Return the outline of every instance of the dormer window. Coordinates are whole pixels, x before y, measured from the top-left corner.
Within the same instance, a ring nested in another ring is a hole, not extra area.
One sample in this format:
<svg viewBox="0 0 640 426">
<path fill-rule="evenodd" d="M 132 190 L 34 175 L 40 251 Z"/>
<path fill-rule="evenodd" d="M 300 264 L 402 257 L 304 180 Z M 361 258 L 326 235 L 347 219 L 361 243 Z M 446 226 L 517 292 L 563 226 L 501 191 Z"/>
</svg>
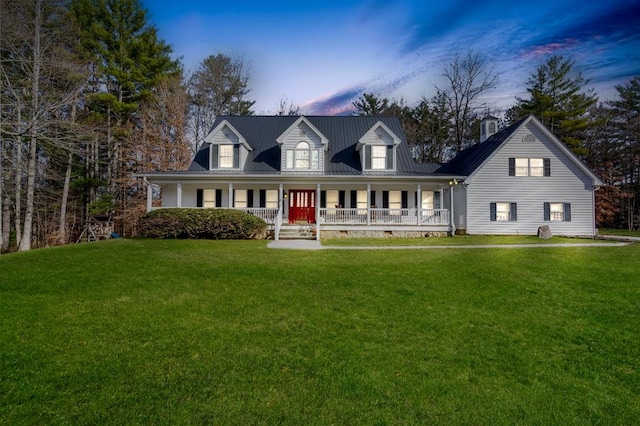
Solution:
<svg viewBox="0 0 640 426">
<path fill-rule="evenodd" d="M 371 147 L 371 169 L 376 170 L 383 170 L 387 168 L 387 146 L 381 145 L 375 145 Z"/>
<path fill-rule="evenodd" d="M 209 158 L 210 170 L 219 170 L 240 169 L 244 167 L 244 161 L 246 161 L 247 153 L 253 150 L 247 142 L 243 135 L 238 132 L 227 120 L 222 120 L 205 138 L 205 142 L 210 143 L 210 156 Z"/>
<path fill-rule="evenodd" d="M 212 144 L 211 147 L 211 159 L 210 157 L 211 170 L 222 169 L 238 169 L 240 164 L 240 145 L 224 144 Z"/>
<path fill-rule="evenodd" d="M 233 145 L 219 145 L 219 168 L 233 168 L 233 162 L 234 152 Z"/>
<path fill-rule="evenodd" d="M 324 167 L 324 153 L 328 148 L 328 140 L 307 118 L 302 116 L 297 119 L 276 139 L 276 143 L 280 146 L 281 152 L 281 167 L 283 172 L 298 172 L 302 171 L 315 172 L 321 172 Z"/>
<path fill-rule="evenodd" d="M 395 170 L 395 148 L 401 141 L 399 137 L 394 133 L 382 122 L 378 121 L 375 125 L 370 128 L 358 141 L 356 150 L 361 153 L 361 159 L 363 166 L 363 171 L 391 171 Z"/>
<path fill-rule="evenodd" d="M 309 142 L 301 141 L 295 145 L 295 149 L 286 149 L 286 168 L 290 170 L 319 170 L 319 149 L 311 149 Z"/>
<path fill-rule="evenodd" d="M 364 171 L 390 171 L 394 169 L 394 145 L 366 145 L 364 148 Z"/>
</svg>

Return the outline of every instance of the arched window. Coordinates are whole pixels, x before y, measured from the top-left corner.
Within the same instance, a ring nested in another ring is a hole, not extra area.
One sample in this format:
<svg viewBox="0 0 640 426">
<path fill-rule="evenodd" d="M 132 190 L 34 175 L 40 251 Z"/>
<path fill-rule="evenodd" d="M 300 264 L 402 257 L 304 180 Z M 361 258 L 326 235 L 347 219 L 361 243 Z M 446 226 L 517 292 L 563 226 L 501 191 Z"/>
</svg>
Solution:
<svg viewBox="0 0 640 426">
<path fill-rule="evenodd" d="M 310 163 L 310 147 L 307 142 L 301 141 L 296 145 L 295 152 L 295 169 L 309 169 Z"/>
</svg>

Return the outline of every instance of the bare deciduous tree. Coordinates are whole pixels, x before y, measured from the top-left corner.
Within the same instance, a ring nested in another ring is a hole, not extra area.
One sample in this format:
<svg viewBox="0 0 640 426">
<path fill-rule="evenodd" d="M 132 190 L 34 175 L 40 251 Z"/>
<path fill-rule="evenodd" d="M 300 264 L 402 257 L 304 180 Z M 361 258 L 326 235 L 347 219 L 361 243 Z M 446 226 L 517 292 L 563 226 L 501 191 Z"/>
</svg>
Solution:
<svg viewBox="0 0 640 426">
<path fill-rule="evenodd" d="M 449 64 L 445 66 L 442 74 L 448 83 L 447 87 L 438 90 L 446 95 L 449 108 L 453 115 L 453 133 L 456 151 L 462 150 L 471 138 L 470 131 L 471 123 L 476 117 L 476 112 L 486 106 L 477 103 L 479 97 L 487 91 L 496 87 L 499 82 L 499 76 L 495 73 L 485 57 L 480 54 L 469 51 L 464 57 L 457 53 Z"/>
</svg>

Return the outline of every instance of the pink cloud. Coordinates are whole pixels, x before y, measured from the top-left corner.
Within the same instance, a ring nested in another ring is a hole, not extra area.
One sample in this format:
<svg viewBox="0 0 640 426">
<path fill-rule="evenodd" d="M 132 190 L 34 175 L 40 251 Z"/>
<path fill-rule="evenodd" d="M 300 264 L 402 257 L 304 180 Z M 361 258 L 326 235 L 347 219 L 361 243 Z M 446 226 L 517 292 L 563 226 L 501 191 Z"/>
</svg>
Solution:
<svg viewBox="0 0 640 426">
<path fill-rule="evenodd" d="M 575 46 L 579 42 L 574 39 L 567 39 L 561 43 L 550 43 L 543 45 L 538 46 L 534 46 L 528 50 L 522 52 L 520 57 L 527 58 L 536 57 L 553 53 L 560 50 L 564 50 Z"/>
</svg>

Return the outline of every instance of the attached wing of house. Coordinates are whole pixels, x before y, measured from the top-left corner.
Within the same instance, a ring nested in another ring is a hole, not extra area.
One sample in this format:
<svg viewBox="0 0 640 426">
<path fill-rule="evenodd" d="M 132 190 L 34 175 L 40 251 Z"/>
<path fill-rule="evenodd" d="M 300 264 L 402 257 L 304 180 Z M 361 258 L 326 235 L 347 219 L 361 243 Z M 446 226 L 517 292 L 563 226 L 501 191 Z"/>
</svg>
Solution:
<svg viewBox="0 0 640 426">
<path fill-rule="evenodd" d="M 310 116 L 219 116 L 187 171 L 154 173 L 141 175 L 148 183 L 147 209 L 175 207 L 241 209 L 264 219 L 273 229 L 275 239 L 289 226 L 312 228 L 316 237 L 369 236 L 416 236 L 452 234 L 457 227 L 469 233 L 526 233 L 536 233 L 530 229 L 544 220 L 535 221 L 533 211 L 522 216 L 532 223 L 514 227 L 492 228 L 498 220 L 474 220 L 484 204 L 489 211 L 495 203 L 496 217 L 503 218 L 502 203 L 524 203 L 503 187 L 509 179 L 497 177 L 491 182 L 483 178 L 485 168 L 491 171 L 497 153 L 510 152 L 511 140 L 530 127 L 534 128 L 536 140 L 527 146 L 547 146 L 543 156 L 534 150 L 512 155 L 520 167 L 523 158 L 532 159 L 533 174 L 538 172 L 536 159 L 554 158 L 554 179 L 545 179 L 553 188 L 561 178 L 560 163 L 571 165 L 570 170 L 579 174 L 578 180 L 592 178 L 591 191 L 600 182 L 536 120 L 531 117 L 491 137 L 481 144 L 461 153 L 449 164 L 415 163 L 397 117 L 356 116 L 344 117 Z M 555 197 L 542 201 L 554 219 L 558 215 Z M 578 203 L 572 204 L 572 218 L 576 218 Z M 484 182 L 498 187 L 480 190 Z M 516 185 L 526 182 L 518 175 Z M 154 205 L 154 198 L 159 199 L 161 205 Z M 492 219 L 491 211 L 482 213 Z"/>
<path fill-rule="evenodd" d="M 449 163 L 440 168 L 439 172 L 465 175 L 464 182 L 453 189 L 454 224 L 456 228 L 470 234 L 536 234 L 538 227 L 548 224 L 554 234 L 595 236 L 594 193 L 603 182 L 590 170 L 554 135 L 536 118 L 530 115 L 497 133 L 488 132 L 486 140 L 461 152 Z M 483 126 L 497 126 L 497 119 L 491 118 L 483 122 Z"/>
</svg>

